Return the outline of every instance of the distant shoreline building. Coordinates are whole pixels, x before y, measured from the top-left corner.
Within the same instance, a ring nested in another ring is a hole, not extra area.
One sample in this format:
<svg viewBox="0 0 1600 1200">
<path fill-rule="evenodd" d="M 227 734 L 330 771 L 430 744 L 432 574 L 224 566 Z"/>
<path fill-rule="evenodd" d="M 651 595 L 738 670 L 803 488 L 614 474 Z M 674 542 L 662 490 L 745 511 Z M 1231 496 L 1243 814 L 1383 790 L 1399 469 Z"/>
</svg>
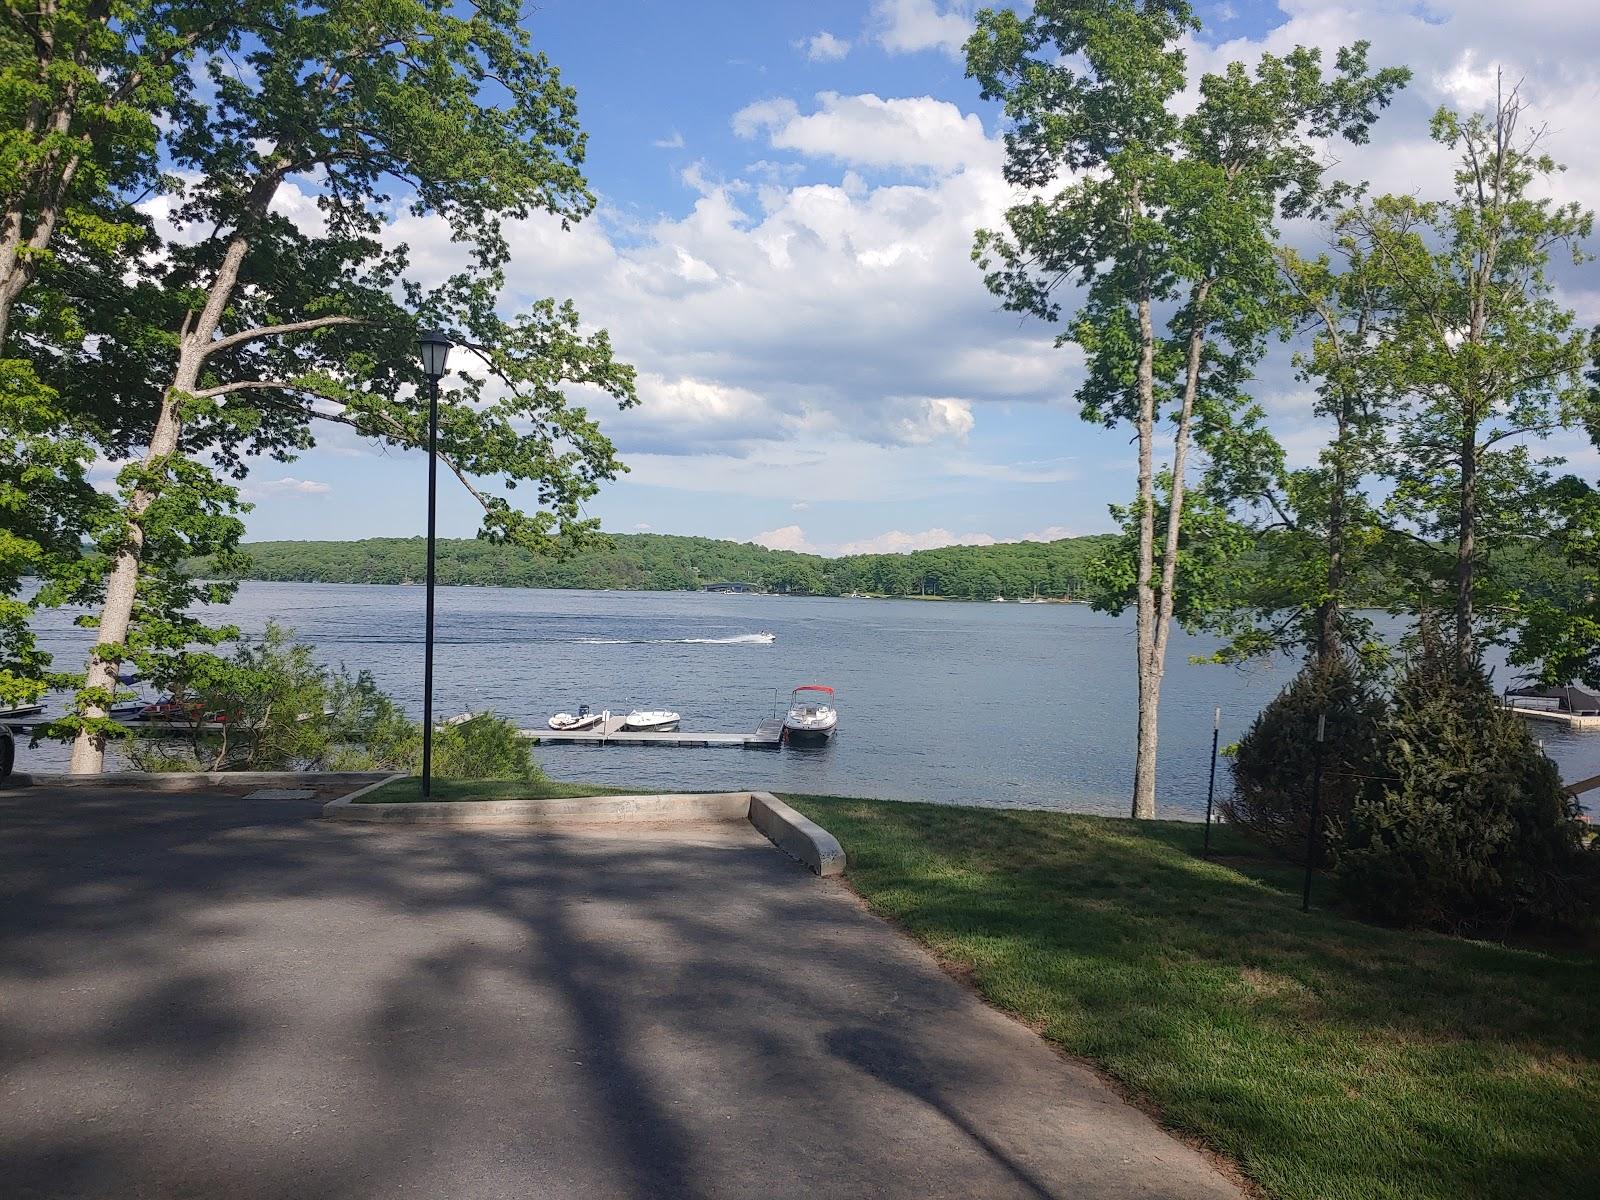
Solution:
<svg viewBox="0 0 1600 1200">
<path fill-rule="evenodd" d="M 760 593 L 765 590 L 760 584 L 738 581 L 722 581 L 703 585 L 702 591 L 710 593 L 734 593 L 743 594 Z"/>
</svg>

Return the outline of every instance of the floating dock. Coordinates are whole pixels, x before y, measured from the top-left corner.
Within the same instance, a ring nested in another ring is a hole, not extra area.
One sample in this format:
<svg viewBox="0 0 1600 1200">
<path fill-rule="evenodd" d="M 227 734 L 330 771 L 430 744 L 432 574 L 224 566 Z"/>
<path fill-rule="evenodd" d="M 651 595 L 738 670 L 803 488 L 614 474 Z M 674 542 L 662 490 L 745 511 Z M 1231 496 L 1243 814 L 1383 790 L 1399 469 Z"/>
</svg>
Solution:
<svg viewBox="0 0 1600 1200">
<path fill-rule="evenodd" d="M 1571 729 L 1600 731 L 1600 715 L 1593 715 L 1585 713 L 1577 714 L 1561 710 L 1536 708 L 1513 704 L 1505 706 L 1507 710 L 1525 718 L 1562 724 Z"/>
<path fill-rule="evenodd" d="M 721 747 L 755 749 L 778 749 L 782 743 L 783 721 L 775 718 L 763 721 L 754 732 L 745 734 L 718 732 L 679 731 L 665 732 L 623 730 L 625 716 L 610 717 L 602 727 L 581 731 L 559 731 L 547 729 L 526 729 L 518 731 L 522 737 L 536 740 L 542 744 L 575 744 L 641 746 L 670 746 L 700 748 Z"/>
</svg>

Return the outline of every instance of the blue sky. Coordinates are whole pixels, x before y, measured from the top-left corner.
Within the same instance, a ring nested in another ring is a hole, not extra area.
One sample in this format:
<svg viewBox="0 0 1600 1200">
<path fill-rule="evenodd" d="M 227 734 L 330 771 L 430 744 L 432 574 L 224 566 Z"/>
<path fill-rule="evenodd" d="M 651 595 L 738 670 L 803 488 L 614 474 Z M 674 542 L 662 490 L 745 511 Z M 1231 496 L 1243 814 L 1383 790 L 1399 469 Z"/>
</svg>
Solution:
<svg viewBox="0 0 1600 1200">
<path fill-rule="evenodd" d="M 653 0 L 543 0 L 526 22 L 577 92 L 599 211 L 569 234 L 536 220 L 517 227 L 506 307 L 543 295 L 569 296 L 640 370 L 642 407 L 602 419 L 633 471 L 590 505 L 609 530 L 700 534 L 831 553 L 1101 531 L 1134 485 L 1128 434 L 1090 428 L 1076 417 L 1077 354 L 1052 347 L 1053 330 L 999 312 L 967 256 L 974 227 L 994 221 L 1006 202 L 995 114 L 963 76 L 958 47 L 971 21 L 962 5 L 928 0 L 763 4 Z M 1574 166 L 1558 187 L 1592 204 L 1600 171 L 1587 116 L 1600 97 L 1600 7 L 1583 0 L 1390 2 L 1204 4 L 1207 28 L 1190 52 L 1195 71 L 1302 42 L 1328 48 L 1370 37 L 1374 63 L 1410 62 L 1418 78 L 1365 152 L 1343 153 L 1341 170 L 1391 190 L 1439 187 L 1447 164 L 1426 143 L 1426 117 L 1438 104 L 1477 105 L 1487 96 L 1495 64 L 1528 79 L 1536 116 L 1551 123 L 1551 151 Z M 422 460 L 337 436 L 286 468 L 263 463 L 249 485 L 251 538 L 335 538 L 415 534 L 423 526 Z M 1294 456 L 1315 452 L 1308 397 L 1279 354 L 1263 368 L 1259 394 Z M 447 271 L 451 252 L 431 223 L 401 220 L 393 234 L 411 244 L 420 273 Z M 476 530 L 476 506 L 443 480 L 441 532 L 462 537 Z M 1564 280 L 1581 316 L 1600 317 L 1592 277 Z"/>
</svg>

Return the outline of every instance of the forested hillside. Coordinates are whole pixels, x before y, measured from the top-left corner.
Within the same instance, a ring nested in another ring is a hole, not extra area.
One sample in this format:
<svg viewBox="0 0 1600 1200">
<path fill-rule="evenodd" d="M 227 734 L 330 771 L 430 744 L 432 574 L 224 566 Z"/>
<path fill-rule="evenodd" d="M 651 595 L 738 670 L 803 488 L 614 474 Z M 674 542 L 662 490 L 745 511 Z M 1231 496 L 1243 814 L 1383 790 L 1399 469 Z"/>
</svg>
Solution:
<svg viewBox="0 0 1600 1200">
<path fill-rule="evenodd" d="M 437 574 L 441 584 L 637 590 L 691 590 L 719 581 L 746 581 L 774 591 L 821 596 L 857 592 L 899 596 L 920 594 L 963 599 L 1030 596 L 1073 597 L 1086 591 L 1088 562 L 1115 539 L 1099 536 L 976 547 L 961 546 L 904 554 L 860 555 L 834 559 L 714 539 L 653 534 L 614 535 L 614 546 L 564 559 L 539 558 L 519 548 L 472 539 L 448 539 L 438 543 Z M 257 580 L 392 584 L 423 579 L 425 540 L 386 538 L 350 542 L 318 541 L 259 542 L 244 547 L 252 562 L 244 577 Z"/>
</svg>

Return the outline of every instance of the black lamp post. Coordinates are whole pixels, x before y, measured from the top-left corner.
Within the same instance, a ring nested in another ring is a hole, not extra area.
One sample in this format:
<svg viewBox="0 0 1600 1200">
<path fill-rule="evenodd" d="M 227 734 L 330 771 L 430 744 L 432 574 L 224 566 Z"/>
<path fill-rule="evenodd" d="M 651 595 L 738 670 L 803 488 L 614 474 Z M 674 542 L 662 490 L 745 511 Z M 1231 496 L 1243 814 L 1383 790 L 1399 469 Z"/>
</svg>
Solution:
<svg viewBox="0 0 1600 1200">
<path fill-rule="evenodd" d="M 428 511 L 427 524 L 425 648 L 421 792 L 425 798 L 431 796 L 431 765 L 434 619 L 435 613 L 436 477 L 436 450 L 438 415 L 438 382 L 445 372 L 447 359 L 452 343 L 442 331 L 422 331 L 419 337 L 419 349 L 423 369 L 428 381 L 429 409 L 428 445 Z"/>
</svg>

